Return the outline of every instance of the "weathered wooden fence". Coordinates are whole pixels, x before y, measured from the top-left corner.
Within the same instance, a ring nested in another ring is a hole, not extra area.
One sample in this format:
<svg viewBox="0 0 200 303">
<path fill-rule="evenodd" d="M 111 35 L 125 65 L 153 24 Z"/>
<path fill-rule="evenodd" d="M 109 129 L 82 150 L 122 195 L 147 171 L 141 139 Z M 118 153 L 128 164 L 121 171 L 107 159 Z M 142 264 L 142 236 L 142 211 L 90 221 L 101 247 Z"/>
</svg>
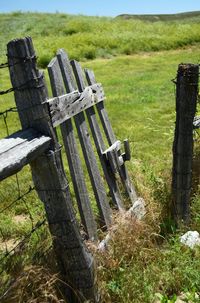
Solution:
<svg viewBox="0 0 200 303">
<path fill-rule="evenodd" d="M 130 151 L 128 141 L 124 140 L 124 153 L 122 149 L 121 142 L 116 139 L 107 114 L 104 104 L 105 97 L 102 85 L 96 82 L 94 73 L 86 69 L 84 73 L 79 63 L 73 60 L 70 62 L 66 53 L 61 49 L 48 65 L 48 69 L 53 98 L 49 99 L 43 73 L 36 68 L 36 57 L 31 38 L 13 40 L 7 45 L 8 63 L 16 104 L 22 126 L 22 130 L 6 138 L 1 140 L 0 151 L 0 181 L 22 169 L 26 164 L 30 164 L 34 185 L 41 200 L 44 204 L 58 265 L 63 278 L 70 286 L 66 290 L 66 296 L 69 302 L 74 302 L 88 300 L 95 302 L 99 301 L 95 283 L 95 267 L 93 257 L 86 247 L 77 221 L 72 203 L 68 181 L 64 169 L 61 154 L 61 146 L 58 141 L 56 127 L 60 127 L 73 185 L 82 225 L 87 238 L 94 242 L 98 240 L 98 228 L 105 230 L 112 224 L 112 208 L 120 210 L 125 209 L 119 186 L 120 179 L 132 205 L 138 199 L 124 162 L 130 159 Z M 78 146 L 79 142 L 81 147 L 96 201 L 99 215 L 95 218 L 87 188 Z M 111 204 L 106 193 L 106 188 L 99 170 L 99 161 L 111 198 Z M 94 140 L 95 150 L 91 138 L 91 134 Z M 78 299 L 74 291 L 79 292 Z M 75 123 L 78 140 L 74 128 Z"/>
<path fill-rule="evenodd" d="M 189 64 L 180 64 L 178 68 L 177 77 L 175 82 L 176 86 L 176 118 L 175 133 L 173 147 L 173 160 L 172 183 L 173 205 L 172 210 L 175 221 L 179 224 L 182 222 L 189 223 L 190 219 L 190 203 L 192 184 L 192 174 L 193 152 L 193 135 L 194 129 L 199 127 L 198 123 L 194 121 L 196 110 L 198 94 L 199 69 L 199 65 Z"/>
</svg>

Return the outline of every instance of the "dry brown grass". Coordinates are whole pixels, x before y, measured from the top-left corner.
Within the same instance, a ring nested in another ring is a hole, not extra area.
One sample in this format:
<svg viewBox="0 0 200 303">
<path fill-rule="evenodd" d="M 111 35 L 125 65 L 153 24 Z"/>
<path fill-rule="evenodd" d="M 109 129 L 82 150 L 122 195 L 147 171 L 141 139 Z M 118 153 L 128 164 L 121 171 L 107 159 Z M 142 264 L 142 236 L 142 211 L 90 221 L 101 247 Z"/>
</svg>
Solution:
<svg viewBox="0 0 200 303">
<path fill-rule="evenodd" d="M 132 217 L 126 213 L 122 213 L 117 215 L 114 219 L 114 223 L 110 230 L 110 240 L 108 243 L 108 249 L 102 252 L 94 247 L 92 247 L 97 263 L 97 275 L 98 284 L 101 295 L 101 303 L 111 303 L 115 302 L 113 296 L 111 297 L 109 292 L 107 288 L 107 284 L 112 280 L 113 274 L 121 268 L 128 267 L 133 262 L 140 263 L 141 269 L 147 266 L 149 262 L 151 262 L 156 259 L 157 254 L 157 250 L 158 228 L 156 228 L 156 223 L 155 225 L 151 225 L 145 222 L 152 221 L 151 215 L 149 212 L 145 221 L 139 221 Z"/>
<path fill-rule="evenodd" d="M 61 303 L 66 302 L 62 298 L 57 285 L 58 285 L 59 280 L 57 275 L 51 273 L 48 269 L 41 266 L 32 266 L 25 269 L 23 273 L 21 274 L 10 288 L 8 292 L 2 300 L 1 303 Z"/>
</svg>

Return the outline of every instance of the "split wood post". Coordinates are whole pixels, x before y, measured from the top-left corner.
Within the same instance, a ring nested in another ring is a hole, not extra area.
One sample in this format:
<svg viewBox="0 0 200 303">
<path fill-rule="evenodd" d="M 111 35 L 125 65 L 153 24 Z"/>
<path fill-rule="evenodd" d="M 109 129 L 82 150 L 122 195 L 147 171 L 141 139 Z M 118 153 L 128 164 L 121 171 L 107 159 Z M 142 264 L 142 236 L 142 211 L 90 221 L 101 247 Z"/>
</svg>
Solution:
<svg viewBox="0 0 200 303">
<path fill-rule="evenodd" d="M 173 160 L 172 183 L 173 206 L 172 213 L 177 224 L 183 222 L 187 224 L 190 220 L 190 198 L 192 182 L 192 168 L 193 146 L 193 122 L 196 110 L 198 91 L 199 65 L 190 64 L 180 64 L 178 68 L 176 83 L 176 118 L 175 133 L 173 145 Z"/>
<path fill-rule="evenodd" d="M 32 174 L 34 183 L 39 196 L 44 204 L 55 251 L 57 258 L 57 262 L 63 278 L 70 286 L 66 288 L 66 298 L 67 302 L 83 302 L 88 299 L 92 302 L 97 302 L 96 298 L 94 280 L 94 260 L 82 241 L 81 237 L 73 209 L 70 195 L 68 182 L 64 171 L 60 152 L 60 148 L 55 135 L 50 118 L 48 108 L 46 104 L 44 104 L 48 97 L 43 74 L 36 68 L 36 57 L 31 38 L 27 38 L 14 40 L 8 43 L 8 61 L 10 72 L 11 81 L 14 88 L 15 99 L 23 130 L 24 129 L 31 127 L 43 134 L 52 138 L 50 149 L 31 163 Z"/>
</svg>

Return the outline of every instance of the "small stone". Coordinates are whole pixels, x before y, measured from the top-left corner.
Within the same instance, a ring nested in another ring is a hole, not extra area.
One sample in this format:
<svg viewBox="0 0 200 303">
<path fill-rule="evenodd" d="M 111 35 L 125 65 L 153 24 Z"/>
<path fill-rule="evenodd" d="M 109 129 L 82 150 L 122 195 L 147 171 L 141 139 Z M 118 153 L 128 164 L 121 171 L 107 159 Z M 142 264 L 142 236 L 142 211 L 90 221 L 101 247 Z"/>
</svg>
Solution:
<svg viewBox="0 0 200 303">
<path fill-rule="evenodd" d="M 184 235 L 180 237 L 180 242 L 193 249 L 196 245 L 200 245 L 200 236 L 198 232 L 196 231 L 189 231 L 184 234 Z"/>
<path fill-rule="evenodd" d="M 128 213 L 132 216 L 139 220 L 140 220 L 145 216 L 146 212 L 145 203 L 144 199 L 140 197 L 141 198 L 139 198 L 134 202 L 133 206 L 129 209 Z"/>
<path fill-rule="evenodd" d="M 104 240 L 101 241 L 98 246 L 98 250 L 102 252 L 104 252 L 108 250 L 108 246 L 109 242 L 111 239 L 110 233 L 109 235 L 108 233 Z"/>
</svg>

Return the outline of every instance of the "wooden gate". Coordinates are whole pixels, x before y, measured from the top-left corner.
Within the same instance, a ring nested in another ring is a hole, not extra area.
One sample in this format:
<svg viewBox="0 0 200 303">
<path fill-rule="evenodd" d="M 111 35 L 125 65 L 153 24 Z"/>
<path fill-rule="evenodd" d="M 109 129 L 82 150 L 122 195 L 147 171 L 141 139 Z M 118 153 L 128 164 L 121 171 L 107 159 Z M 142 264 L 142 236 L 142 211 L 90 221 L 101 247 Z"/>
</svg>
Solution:
<svg viewBox="0 0 200 303">
<path fill-rule="evenodd" d="M 101 84 L 96 82 L 94 74 L 91 70 L 85 69 L 85 74 L 79 63 L 74 60 L 70 62 L 65 51 L 61 49 L 57 53 L 48 66 L 48 70 L 53 94 L 56 98 L 48 100 L 52 122 L 54 127 L 60 125 L 64 144 L 78 205 L 82 223 L 90 239 L 96 239 L 96 225 L 92 212 L 91 205 L 85 181 L 81 162 L 74 132 L 72 121 L 72 117 L 74 120 L 82 150 L 94 193 L 99 213 L 99 222 L 102 227 L 109 227 L 112 220 L 112 212 L 110 207 L 101 175 L 98 166 L 97 161 L 90 136 L 92 134 L 103 171 L 109 190 L 113 204 L 118 209 L 124 209 L 124 205 L 119 188 L 116 174 L 119 174 L 128 196 L 133 203 L 137 199 L 135 191 L 131 182 L 124 162 L 130 159 L 130 152 L 128 140 L 124 140 L 124 148 L 125 152 L 121 154 L 121 142 L 117 141 L 110 123 L 104 104 L 105 97 L 103 88 Z M 102 132 L 96 115 L 99 114 L 100 120 L 107 139 L 105 144 Z M 89 129 L 87 125 L 86 116 L 89 124 Z"/>
<path fill-rule="evenodd" d="M 120 181 L 123 186 L 131 205 L 137 200 L 137 196 L 124 163 L 130 159 L 130 150 L 128 140 L 124 140 L 123 145 L 116 138 L 110 123 L 107 112 L 104 106 L 105 96 L 102 84 L 96 82 L 94 74 L 91 70 L 86 69 L 83 71 L 79 63 L 74 60 L 70 61 L 64 50 L 59 50 L 48 66 L 48 71 L 52 90 L 53 98 L 49 99 L 43 73 L 36 68 L 36 57 L 31 38 L 12 40 L 8 45 L 8 62 L 11 80 L 15 96 L 15 100 L 22 127 L 22 131 L 16 133 L 2 140 L 3 144 L 0 149 L 1 160 L 0 171 L 0 180 L 5 178 L 17 172 L 26 164 L 30 164 L 35 187 L 41 200 L 44 204 L 59 268 L 64 280 L 68 282 L 70 286 L 67 290 L 66 296 L 69 302 L 77 302 L 73 289 L 79 291 L 79 301 L 81 296 L 82 301 L 88 299 L 94 302 L 98 301 L 95 283 L 95 270 L 93 257 L 84 244 L 85 238 L 98 243 L 98 229 L 106 230 L 111 226 L 113 209 L 121 211 L 125 209 L 124 202 L 119 187 Z M 63 141 L 80 216 L 82 227 L 85 237 L 83 237 L 76 219 L 68 184 L 61 157 L 61 146 L 58 141 L 57 129 L 59 125 Z M 95 217 L 87 188 L 79 146 L 81 148 L 98 209 L 98 216 Z M 108 186 L 110 199 L 106 193 Z"/>
</svg>

